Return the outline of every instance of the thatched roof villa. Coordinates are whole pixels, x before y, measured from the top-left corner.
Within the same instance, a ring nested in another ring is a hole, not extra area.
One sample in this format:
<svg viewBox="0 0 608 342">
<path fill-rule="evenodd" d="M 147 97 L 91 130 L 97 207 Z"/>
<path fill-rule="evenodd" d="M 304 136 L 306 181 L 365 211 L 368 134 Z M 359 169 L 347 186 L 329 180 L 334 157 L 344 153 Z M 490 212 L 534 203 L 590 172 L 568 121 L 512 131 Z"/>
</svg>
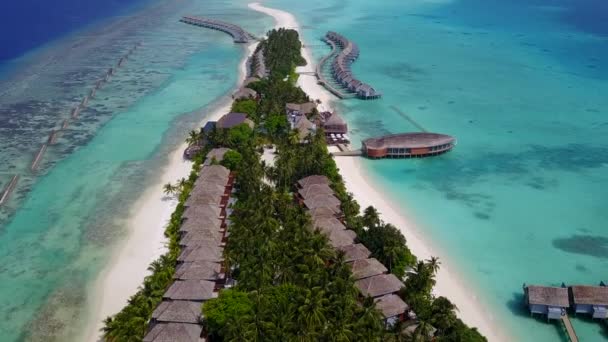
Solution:
<svg viewBox="0 0 608 342">
<path fill-rule="evenodd" d="M 258 95 L 258 94 L 255 90 L 248 88 L 244 87 L 242 88 L 241 88 L 236 92 L 232 95 L 232 99 L 236 100 L 257 99 Z"/>
<path fill-rule="evenodd" d="M 182 323 L 199 324 L 201 316 L 201 302 L 187 301 L 175 300 L 177 301 L 167 301 L 161 302 L 157 308 L 154 311 L 152 315 L 152 321 L 156 323 L 160 322 L 169 323 Z"/>
<path fill-rule="evenodd" d="M 359 244 L 354 244 L 343 246 L 336 248 L 344 253 L 345 262 L 349 262 L 369 258 L 371 253 L 363 244 L 357 243 Z"/>
<path fill-rule="evenodd" d="M 200 280 L 217 281 L 225 278 L 225 274 L 222 272 L 222 268 L 220 264 L 215 262 L 203 261 L 196 262 L 192 262 L 184 263 L 178 265 L 175 272 L 174 279 L 181 280 Z"/>
<path fill-rule="evenodd" d="M 160 323 L 153 326 L 143 339 L 142 342 L 167 342 L 171 341 L 190 342 L 203 342 L 206 340 L 202 336 L 202 326 L 198 324 L 176 323 Z"/>
<path fill-rule="evenodd" d="M 608 318 L 608 287 L 601 283 L 600 286 L 587 286 L 579 285 L 570 287 L 570 297 L 572 300 L 572 307 L 576 314 L 581 313 L 590 315 L 594 319 L 604 319 Z"/>
<path fill-rule="evenodd" d="M 366 278 L 378 275 L 387 273 L 388 271 L 386 267 L 375 258 L 371 258 L 367 259 L 362 259 L 353 261 L 349 263 L 354 279 L 357 280 Z"/>
<path fill-rule="evenodd" d="M 565 287 L 554 287 L 529 285 L 524 288 L 525 298 L 531 314 L 535 314 L 547 315 L 547 319 L 561 319 L 562 314 L 566 312 L 566 310 L 569 306 L 568 289 Z"/>
<path fill-rule="evenodd" d="M 243 113 L 228 113 L 223 116 L 217 121 L 216 126 L 219 129 L 229 129 L 239 125 L 244 124 L 248 125 L 252 130 L 254 127 L 254 122 L 247 118 L 247 114 Z"/>
<path fill-rule="evenodd" d="M 403 283 L 393 274 L 381 274 L 374 276 L 358 280 L 355 283 L 356 286 L 360 291 L 363 296 L 378 297 L 397 292 L 403 287 Z"/>
</svg>

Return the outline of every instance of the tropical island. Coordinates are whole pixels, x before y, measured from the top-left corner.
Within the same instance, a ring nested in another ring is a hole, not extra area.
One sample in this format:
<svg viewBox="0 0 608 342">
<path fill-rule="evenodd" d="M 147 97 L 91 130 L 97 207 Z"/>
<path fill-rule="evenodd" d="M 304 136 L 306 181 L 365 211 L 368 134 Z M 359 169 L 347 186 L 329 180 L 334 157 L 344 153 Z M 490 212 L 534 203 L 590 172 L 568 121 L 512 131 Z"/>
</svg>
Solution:
<svg viewBox="0 0 608 342">
<path fill-rule="evenodd" d="M 164 189 L 180 198 L 165 234 L 169 241 L 169 251 L 150 266 L 151 275 L 146 278 L 141 288 L 118 314 L 105 320 L 104 338 L 109 341 L 154 341 L 169 338 L 180 340 L 302 340 L 486 341 L 476 329 L 467 327 L 457 316 L 457 307 L 447 298 L 433 296 L 432 291 L 440 261 L 436 258 L 421 261 L 409 250 L 405 238 L 396 227 L 383 221 L 375 207 L 362 210 L 346 188 L 333 158 L 328 151 L 322 127 L 301 137 L 300 131 L 291 128 L 285 110 L 287 103 L 310 103 L 310 98 L 297 86 L 295 68 L 304 63 L 298 33 L 287 28 L 269 31 L 267 38 L 258 45 L 256 53 L 262 52 L 270 72 L 268 77 L 248 82 L 247 87 L 256 92 L 255 97 L 236 99 L 230 112 L 245 114 L 250 123 L 237 121 L 228 126 L 215 124 L 209 129 L 191 133 L 188 141 L 191 146 L 200 146 L 195 155 L 190 177 Z M 380 282 L 377 289 L 369 287 L 376 276 Z M 193 307 L 200 309 L 194 313 L 197 322 L 192 322 Z M 380 281 L 397 278 L 396 283 Z M 164 322 L 163 314 L 173 317 Z"/>
</svg>

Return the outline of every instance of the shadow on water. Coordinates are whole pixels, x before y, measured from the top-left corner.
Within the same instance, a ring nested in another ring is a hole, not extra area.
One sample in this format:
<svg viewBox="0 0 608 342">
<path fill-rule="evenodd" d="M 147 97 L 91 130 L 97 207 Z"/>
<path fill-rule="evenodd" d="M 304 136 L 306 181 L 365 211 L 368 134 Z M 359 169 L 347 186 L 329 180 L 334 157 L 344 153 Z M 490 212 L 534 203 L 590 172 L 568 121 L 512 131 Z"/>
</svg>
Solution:
<svg viewBox="0 0 608 342">
<path fill-rule="evenodd" d="M 569 342 L 569 339 L 560 321 L 552 320 L 548 322 L 545 316 L 537 315 L 532 316 L 526 307 L 523 293 L 514 292 L 511 299 L 506 302 L 507 307 L 515 316 L 532 320 L 536 321 L 538 324 L 547 325 L 551 325 L 556 331 L 559 337 L 559 342 Z"/>
<path fill-rule="evenodd" d="M 604 340 L 608 340 L 608 320 L 601 320 L 593 319 L 587 315 L 578 315 L 576 316 L 572 315 L 573 320 L 576 320 L 584 323 L 594 328 L 591 329 L 596 329 L 597 335 L 603 337 Z"/>
</svg>

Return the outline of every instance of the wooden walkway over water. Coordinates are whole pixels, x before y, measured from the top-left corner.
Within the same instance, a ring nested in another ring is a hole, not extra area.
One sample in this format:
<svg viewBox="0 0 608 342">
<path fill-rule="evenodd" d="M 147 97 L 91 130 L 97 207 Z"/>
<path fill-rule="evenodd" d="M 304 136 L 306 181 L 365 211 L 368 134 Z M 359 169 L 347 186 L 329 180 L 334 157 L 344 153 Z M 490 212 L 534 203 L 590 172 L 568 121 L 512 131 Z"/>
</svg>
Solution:
<svg viewBox="0 0 608 342">
<path fill-rule="evenodd" d="M 571 342 L 579 342 L 578 336 L 576 334 L 572 324 L 567 314 L 566 314 L 561 317 L 561 320 L 565 328 L 569 338 Z"/>
<path fill-rule="evenodd" d="M 316 68 L 316 76 L 319 84 L 326 88 L 329 91 L 340 99 L 351 98 L 355 96 L 353 93 L 348 93 L 342 92 L 339 88 L 335 87 L 327 80 L 323 74 L 323 69 L 327 61 L 333 58 L 335 58 L 339 51 L 339 50 L 334 42 L 325 38 L 321 39 L 328 44 L 331 48 L 331 52 L 320 60 Z"/>
<path fill-rule="evenodd" d="M 239 26 L 237 25 L 222 21 L 209 18 L 198 17 L 192 16 L 185 16 L 179 21 L 192 25 L 217 30 L 229 34 L 233 39 L 235 43 L 248 43 L 253 40 L 257 39 L 253 34 L 249 33 Z"/>
</svg>

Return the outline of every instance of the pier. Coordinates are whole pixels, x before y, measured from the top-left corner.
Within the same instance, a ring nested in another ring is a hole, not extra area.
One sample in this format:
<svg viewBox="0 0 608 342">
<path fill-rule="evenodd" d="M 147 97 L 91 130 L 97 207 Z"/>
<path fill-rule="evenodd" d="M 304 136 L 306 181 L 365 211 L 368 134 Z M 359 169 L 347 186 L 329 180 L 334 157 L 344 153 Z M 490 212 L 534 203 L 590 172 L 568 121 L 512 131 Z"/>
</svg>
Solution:
<svg viewBox="0 0 608 342">
<path fill-rule="evenodd" d="M 325 77 L 323 73 L 323 69 L 327 61 L 336 56 L 338 52 L 338 48 L 334 42 L 325 38 L 321 39 L 328 44 L 331 48 L 331 52 L 327 55 L 321 59 L 317 65 L 315 73 L 319 84 L 326 88 L 330 92 L 340 99 L 353 98 L 355 95 L 351 93 L 345 93 L 341 91 L 338 87 L 334 87 Z"/>
<path fill-rule="evenodd" d="M 0 197 L 0 206 L 6 203 L 9 199 L 11 194 L 15 188 L 19 179 L 19 175 L 14 175 L 3 191 Z"/>
<path fill-rule="evenodd" d="M 571 322 L 567 313 L 561 317 L 561 320 L 565 328 L 569 338 L 571 342 L 579 342 L 578 336 L 576 334 Z"/>
<path fill-rule="evenodd" d="M 46 151 L 48 146 L 47 144 L 43 144 L 36 155 L 35 156 L 33 160 L 30 168 L 33 172 L 37 171 L 38 168 L 41 160 L 43 156 Z"/>
<path fill-rule="evenodd" d="M 346 98 L 346 96 L 342 97 L 338 95 L 345 93 L 332 85 L 323 77 L 322 69 L 329 59 L 333 59 L 331 66 L 331 72 L 335 82 L 348 91 L 349 97 L 355 96 L 361 99 L 379 99 L 383 95 L 370 85 L 359 80 L 352 74 L 351 67 L 352 63 L 359 57 L 359 49 L 357 45 L 338 33 L 329 31 L 322 40 L 331 46 L 332 51 L 329 55 L 322 59 L 317 68 L 317 76 L 320 83 L 337 96 L 341 98 Z"/>
<path fill-rule="evenodd" d="M 251 41 L 256 39 L 254 35 L 250 34 L 239 26 L 230 23 L 208 18 L 199 17 L 191 16 L 184 16 L 180 21 L 184 23 L 196 26 L 203 27 L 216 30 L 221 31 L 230 35 L 233 39 L 235 43 L 248 43 Z"/>
</svg>

